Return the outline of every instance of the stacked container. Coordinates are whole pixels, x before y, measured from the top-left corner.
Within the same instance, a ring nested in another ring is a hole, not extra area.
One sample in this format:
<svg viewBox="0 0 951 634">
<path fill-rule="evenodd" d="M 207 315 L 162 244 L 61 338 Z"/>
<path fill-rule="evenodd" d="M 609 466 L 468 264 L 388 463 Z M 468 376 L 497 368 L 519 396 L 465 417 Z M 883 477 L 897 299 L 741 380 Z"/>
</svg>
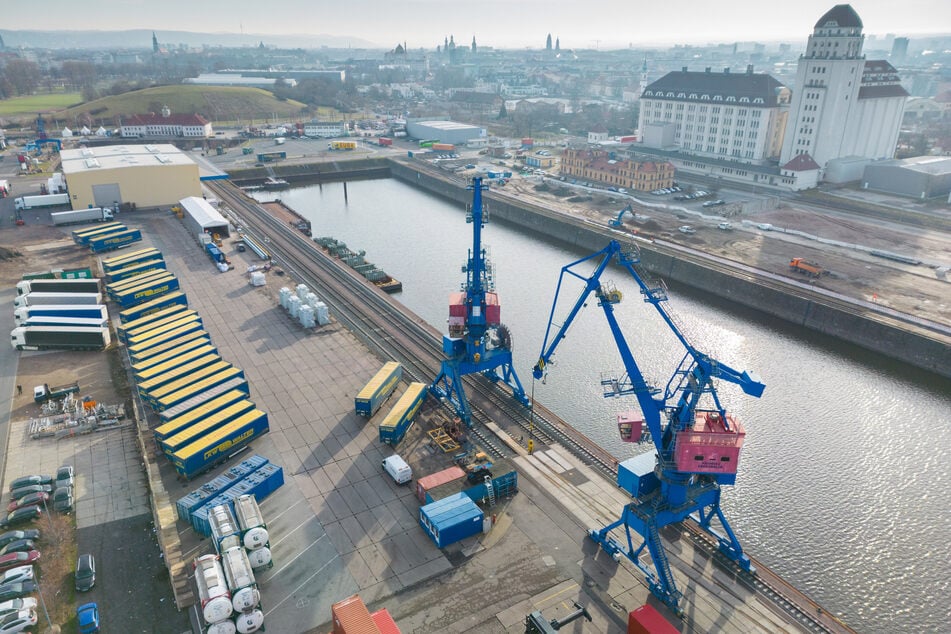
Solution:
<svg viewBox="0 0 951 634">
<path fill-rule="evenodd" d="M 290 314 L 292 318 L 296 319 L 299 317 L 300 309 L 302 302 L 299 296 L 294 295 L 289 298 L 288 305 L 288 309 Z"/>
<path fill-rule="evenodd" d="M 225 621 L 233 612 L 230 593 L 217 555 L 210 554 L 197 558 L 194 562 L 195 579 L 203 617 L 206 623 L 210 625 Z M 220 629 L 215 631 L 226 631 Z"/>
<path fill-rule="evenodd" d="M 223 504 L 214 507 L 209 511 L 208 519 L 215 548 L 219 555 L 242 544 L 240 530 L 230 507 Z"/>
<path fill-rule="evenodd" d="M 311 328 L 315 326 L 316 322 L 314 308 L 309 305 L 305 304 L 300 307 L 299 320 L 302 326 L 306 328 Z"/>
<path fill-rule="evenodd" d="M 291 289 L 286 287 L 282 287 L 279 291 L 279 302 L 282 308 L 289 311 L 289 299 L 292 293 Z"/>
<path fill-rule="evenodd" d="M 243 634 L 250 634 L 257 631 L 263 627 L 264 617 L 260 602 L 261 596 L 249 561 L 244 548 L 234 547 L 224 552 L 220 558 L 231 595 L 232 607 L 237 614 L 235 624 L 237 631 Z"/>
</svg>

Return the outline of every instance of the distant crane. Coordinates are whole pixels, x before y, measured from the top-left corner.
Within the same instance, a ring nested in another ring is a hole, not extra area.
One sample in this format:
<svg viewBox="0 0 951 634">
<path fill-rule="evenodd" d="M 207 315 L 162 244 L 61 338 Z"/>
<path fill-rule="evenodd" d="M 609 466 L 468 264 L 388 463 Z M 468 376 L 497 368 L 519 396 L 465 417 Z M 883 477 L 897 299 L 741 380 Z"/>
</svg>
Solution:
<svg viewBox="0 0 951 634">
<path fill-rule="evenodd" d="M 682 596 L 671 573 L 658 530 L 692 516 L 701 527 L 718 539 L 720 550 L 745 570 L 754 571 L 720 507 L 721 486 L 735 484 L 739 453 L 746 435 L 743 426 L 721 405 L 713 380 L 719 378 L 739 385 L 746 394 L 759 398 L 765 387 L 753 374 L 737 371 L 692 347 L 661 303 L 667 300 L 666 288 L 661 284 L 648 285 L 635 269 L 640 257 L 634 245 L 623 247 L 615 240 L 603 249 L 562 268 L 541 354 L 532 372 L 535 379 L 544 378 L 558 343 L 564 339 L 571 323 L 593 292 L 606 318 L 626 370 L 622 376 L 602 379 L 604 397 L 635 395 L 645 420 L 634 420 L 631 414 L 619 416 L 618 425 L 623 441 L 638 442 L 646 431 L 655 448 L 655 455 L 643 454 L 618 464 L 617 484 L 635 498 L 626 506 L 618 520 L 600 529 L 590 529 L 589 536 L 616 559 L 623 554 L 646 575 L 651 592 L 677 612 L 683 613 L 679 603 Z M 646 303 L 652 304 L 687 352 L 663 389 L 647 383 L 619 326 L 613 307 L 623 298 L 615 286 L 599 282 L 607 266 L 615 259 L 634 278 Z M 584 289 L 561 326 L 555 330 L 554 318 L 562 285 L 568 275 L 584 282 Z M 592 261 L 596 263 L 594 272 L 587 276 L 573 270 Z M 639 560 L 645 548 L 650 554 L 653 570 Z M 722 535 L 711 527 L 712 518 L 717 517 L 726 534 Z M 609 535 L 615 528 L 623 528 L 625 534 L 620 541 Z M 644 540 L 635 550 L 631 530 Z"/>
<path fill-rule="evenodd" d="M 482 192 L 485 188 L 480 177 L 475 177 L 468 189 L 473 190 L 473 201 L 465 220 L 473 225 L 473 245 L 463 271 L 468 275 L 460 291 L 450 295 L 448 336 L 443 336 L 443 351 L 446 357 L 441 364 L 441 371 L 430 387 L 431 393 L 438 398 L 448 400 L 457 414 L 467 426 L 471 426 L 471 409 L 465 394 L 462 376 L 479 373 L 495 382 L 501 381 L 511 388 L 513 397 L 521 404 L 528 406 L 528 400 L 512 364 L 512 340 L 510 332 L 500 321 L 500 306 L 494 284 L 491 265 L 481 241 L 481 231 L 488 219 L 483 209 Z"/>
</svg>

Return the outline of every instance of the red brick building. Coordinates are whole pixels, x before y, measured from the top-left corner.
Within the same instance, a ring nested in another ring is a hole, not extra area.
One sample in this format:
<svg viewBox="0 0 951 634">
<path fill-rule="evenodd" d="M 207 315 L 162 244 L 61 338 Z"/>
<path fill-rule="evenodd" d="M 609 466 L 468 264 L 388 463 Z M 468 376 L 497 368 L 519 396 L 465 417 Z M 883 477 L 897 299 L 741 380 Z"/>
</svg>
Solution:
<svg viewBox="0 0 951 634">
<path fill-rule="evenodd" d="M 673 186 L 675 171 L 673 164 L 669 162 L 622 160 L 612 160 L 606 150 L 578 149 L 566 149 L 561 158 L 561 172 L 563 176 L 577 178 L 619 188 L 623 188 L 634 191 L 650 191 Z"/>
</svg>

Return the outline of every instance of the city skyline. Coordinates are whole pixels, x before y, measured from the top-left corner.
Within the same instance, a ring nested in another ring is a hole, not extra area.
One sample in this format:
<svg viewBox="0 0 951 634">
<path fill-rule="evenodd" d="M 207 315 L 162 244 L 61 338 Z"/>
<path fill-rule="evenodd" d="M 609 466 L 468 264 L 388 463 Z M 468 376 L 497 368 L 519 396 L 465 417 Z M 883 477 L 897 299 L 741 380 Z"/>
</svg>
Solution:
<svg viewBox="0 0 951 634">
<path fill-rule="evenodd" d="M 159 5 L 143 0 L 89 0 L 78 13 L 73 0 L 45 0 L 43 12 L 25 3 L 12 3 L 4 12 L 4 27 L 13 30 L 155 30 L 160 37 L 163 30 L 258 35 L 266 38 L 293 35 L 349 37 L 387 49 L 405 41 L 410 49 L 434 47 L 453 35 L 457 46 L 469 46 L 474 36 L 478 45 L 499 48 L 543 48 L 547 36 L 560 40 L 561 49 L 599 49 L 747 41 L 804 43 L 820 16 L 837 4 L 828 0 L 809 0 L 766 7 L 757 0 L 733 0 L 700 8 L 697 0 L 673 0 L 648 6 L 612 0 L 600 0 L 584 5 L 588 20 L 579 20 L 578 4 L 567 0 L 522 0 L 518 3 L 488 0 L 472 5 L 453 0 L 410 0 L 398 3 L 363 0 L 325 6 L 303 0 L 282 0 L 264 5 L 256 0 L 232 0 L 225 11 L 217 11 L 211 6 L 177 0 L 167 0 Z M 909 0 L 899 5 L 887 0 L 869 0 L 850 3 L 863 21 L 865 34 L 910 36 L 939 34 L 951 30 L 951 4 L 945 0 Z M 474 6 L 481 10 L 469 14 L 464 9 Z M 149 13 L 160 6 L 161 12 Z"/>
</svg>

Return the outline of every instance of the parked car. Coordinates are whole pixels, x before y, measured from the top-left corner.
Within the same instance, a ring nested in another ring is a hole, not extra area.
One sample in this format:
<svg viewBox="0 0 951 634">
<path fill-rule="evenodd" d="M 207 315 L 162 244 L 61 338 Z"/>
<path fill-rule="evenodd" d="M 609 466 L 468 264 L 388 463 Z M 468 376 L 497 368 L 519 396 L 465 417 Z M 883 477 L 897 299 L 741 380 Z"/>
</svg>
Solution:
<svg viewBox="0 0 951 634">
<path fill-rule="evenodd" d="M 99 618 L 98 607 L 96 603 L 92 602 L 81 605 L 77 609 L 77 617 L 80 634 L 97 634 L 100 630 L 100 622 Z"/>
<path fill-rule="evenodd" d="M 0 602 L 23 597 L 36 591 L 37 586 L 34 582 L 28 581 L 27 582 L 11 583 L 0 585 Z"/>
<path fill-rule="evenodd" d="M 733 227 L 732 223 L 728 222 L 722 222 L 717 225 L 717 228 L 722 230 L 729 231 L 733 229 Z"/>
<path fill-rule="evenodd" d="M 55 488 L 58 489 L 62 487 L 72 487 L 74 480 L 74 470 L 72 465 L 63 465 L 57 470 L 55 484 Z"/>
<path fill-rule="evenodd" d="M 35 609 L 27 609 L 12 613 L 0 618 L 0 634 L 12 634 L 22 632 L 36 625 L 37 621 L 37 615 Z"/>
<path fill-rule="evenodd" d="M 56 489 L 52 495 L 52 501 L 55 502 L 73 496 L 73 487 L 64 487 Z"/>
<path fill-rule="evenodd" d="M 70 493 L 53 500 L 53 509 L 58 512 L 62 513 L 66 513 L 72 510 L 74 499 L 71 493 L 71 489 L 69 489 Z"/>
<path fill-rule="evenodd" d="M 33 505 L 41 505 L 49 500 L 50 494 L 45 492 L 35 492 L 11 501 L 8 506 L 8 513 L 20 508 Z"/>
<path fill-rule="evenodd" d="M 95 584 L 95 576 L 96 570 L 94 557 L 90 554 L 82 554 L 78 557 L 75 575 L 75 587 L 77 591 L 89 591 Z"/>
<path fill-rule="evenodd" d="M 711 207 L 715 206 L 724 205 L 725 201 L 721 199 L 717 199 L 708 201 L 702 203 L 702 207 Z"/>
<path fill-rule="evenodd" d="M 770 231 L 774 228 L 773 227 L 770 223 L 759 223 L 755 226 L 761 230 L 766 231 Z"/>
<path fill-rule="evenodd" d="M 32 564 L 41 558 L 41 553 L 37 550 L 32 550 L 28 551 L 23 551 L 11 552 L 6 554 L 0 555 L 0 571 L 4 571 L 11 568 Z"/>
<path fill-rule="evenodd" d="M 39 492 L 52 493 L 53 489 L 52 485 L 27 485 L 29 486 L 20 487 L 11 491 L 11 499 L 18 499 L 30 494 Z"/>
<path fill-rule="evenodd" d="M 695 229 L 688 225 L 682 225 L 677 229 L 681 232 L 685 234 L 690 234 L 697 233 Z"/>
<path fill-rule="evenodd" d="M 25 486 L 36 485 L 51 485 L 53 478 L 49 475 L 28 475 L 17 478 L 11 482 L 9 489 L 12 491 Z"/>
<path fill-rule="evenodd" d="M 35 581 L 35 573 L 33 565 L 24 565 L 9 569 L 0 574 L 0 585 L 4 585 L 14 583 L 30 582 Z"/>
<path fill-rule="evenodd" d="M 25 530 L 15 530 L 0 534 L 0 548 L 1 548 L 14 541 L 22 539 L 29 539 L 37 542 L 40 538 L 40 531 L 35 529 L 27 529 Z"/>
<path fill-rule="evenodd" d="M 8 527 L 29 522 L 40 517 L 42 513 L 40 507 L 34 505 L 21 508 L 11 512 L 2 520 L 0 520 L 0 527 Z"/>
<path fill-rule="evenodd" d="M 37 599 L 30 597 L 25 598 L 19 598 L 7 600 L 0 604 L 0 617 L 4 617 L 9 614 L 18 612 L 22 610 L 35 610 L 37 607 Z"/>
<path fill-rule="evenodd" d="M 27 552 L 35 549 L 35 545 L 33 541 L 28 539 L 21 539 L 9 543 L 0 550 L 0 556 L 20 552 Z"/>
</svg>

